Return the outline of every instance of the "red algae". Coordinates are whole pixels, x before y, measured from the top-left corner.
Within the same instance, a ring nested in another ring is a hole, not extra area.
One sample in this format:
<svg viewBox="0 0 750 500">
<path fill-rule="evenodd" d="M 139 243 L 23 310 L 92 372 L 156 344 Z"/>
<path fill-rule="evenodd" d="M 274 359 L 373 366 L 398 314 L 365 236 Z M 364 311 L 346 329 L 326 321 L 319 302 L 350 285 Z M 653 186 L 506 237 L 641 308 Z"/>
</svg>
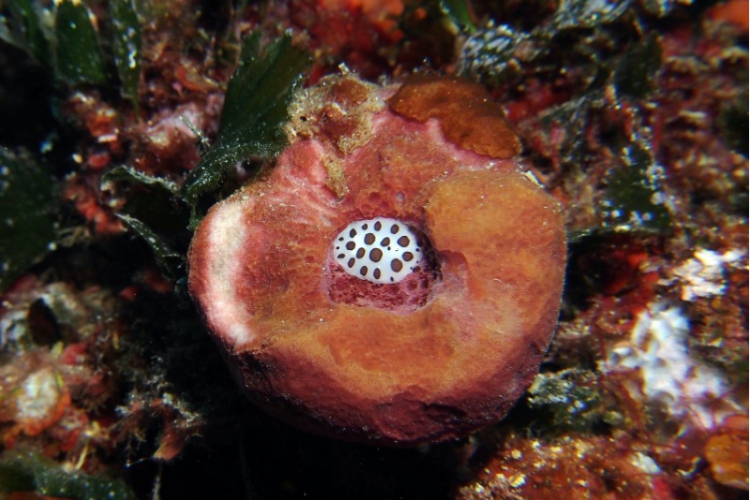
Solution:
<svg viewBox="0 0 750 500">
<path fill-rule="evenodd" d="M 512 434 L 503 441 L 503 453 L 492 458 L 478 475 L 477 480 L 462 487 L 456 497 L 466 500 L 477 500 L 503 498 L 516 499 L 577 498 L 602 498 L 665 500 L 675 498 L 665 474 L 648 454 L 623 439 L 597 437 L 569 436 L 551 441 L 525 439 Z"/>
<path fill-rule="evenodd" d="M 565 235 L 559 205 L 522 172 L 514 161 L 481 155 L 453 143 L 444 131 L 444 121 L 428 118 L 422 123 L 393 112 L 385 102 L 399 87 L 380 88 L 347 75 L 325 79 L 320 86 L 303 92 L 293 107 L 292 144 L 280 157 L 275 168 L 212 209 L 196 231 L 189 255 L 189 288 L 212 334 L 227 351 L 227 358 L 250 397 L 263 408 L 303 428 L 330 436 L 372 443 L 404 446 L 462 436 L 502 418 L 531 382 L 556 324 L 565 264 Z M 348 224 L 379 217 L 399 220 L 423 235 L 431 257 L 400 293 L 381 291 L 389 286 L 331 272 L 331 243 Z"/>
</svg>

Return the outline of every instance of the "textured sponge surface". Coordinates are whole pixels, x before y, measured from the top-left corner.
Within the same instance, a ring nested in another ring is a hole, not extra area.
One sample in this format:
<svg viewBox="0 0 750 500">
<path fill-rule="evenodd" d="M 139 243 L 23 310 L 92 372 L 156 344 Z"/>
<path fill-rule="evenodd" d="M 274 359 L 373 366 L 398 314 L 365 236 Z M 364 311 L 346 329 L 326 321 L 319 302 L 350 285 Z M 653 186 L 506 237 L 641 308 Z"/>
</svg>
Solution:
<svg viewBox="0 0 750 500">
<path fill-rule="evenodd" d="M 463 131 L 443 115 L 420 117 L 388 107 L 396 86 L 378 87 L 348 75 L 328 79 L 303 93 L 295 113 L 293 140 L 270 171 L 211 209 L 197 230 L 190 251 L 189 285 L 191 294 L 249 397 L 263 408 L 297 426 L 329 436 L 381 445 L 407 446 L 464 436 L 503 417 L 531 383 L 556 325 L 564 276 L 566 249 L 562 211 L 559 203 L 525 175 L 514 160 L 455 142 L 446 130 Z M 454 83 L 428 94 L 455 103 L 468 84 Z M 397 102 L 428 109 L 421 91 Z M 484 98 L 451 106 L 461 112 L 484 103 Z M 518 150 L 513 139 L 506 145 L 510 155 Z"/>
</svg>

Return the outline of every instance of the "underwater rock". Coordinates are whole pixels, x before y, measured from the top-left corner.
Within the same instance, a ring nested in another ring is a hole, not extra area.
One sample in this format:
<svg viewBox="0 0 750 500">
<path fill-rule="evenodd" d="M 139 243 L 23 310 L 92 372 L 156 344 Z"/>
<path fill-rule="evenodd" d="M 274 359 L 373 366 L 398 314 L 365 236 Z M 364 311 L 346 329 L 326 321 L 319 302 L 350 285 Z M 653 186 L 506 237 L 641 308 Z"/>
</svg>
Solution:
<svg viewBox="0 0 750 500">
<path fill-rule="evenodd" d="M 561 206 L 522 171 L 513 157 L 521 150 L 518 141 L 482 87 L 456 79 L 414 79 L 403 84 L 379 87 L 347 74 L 325 78 L 319 85 L 299 92 L 290 110 L 289 145 L 272 168 L 211 209 L 195 233 L 189 255 L 189 289 L 211 333 L 222 347 L 239 383 L 257 405 L 297 426 L 327 436 L 384 445 L 406 446 L 463 436 L 501 419 L 532 382 L 557 322 L 567 252 Z M 398 277 L 392 284 L 383 283 L 376 276 Z"/>
</svg>

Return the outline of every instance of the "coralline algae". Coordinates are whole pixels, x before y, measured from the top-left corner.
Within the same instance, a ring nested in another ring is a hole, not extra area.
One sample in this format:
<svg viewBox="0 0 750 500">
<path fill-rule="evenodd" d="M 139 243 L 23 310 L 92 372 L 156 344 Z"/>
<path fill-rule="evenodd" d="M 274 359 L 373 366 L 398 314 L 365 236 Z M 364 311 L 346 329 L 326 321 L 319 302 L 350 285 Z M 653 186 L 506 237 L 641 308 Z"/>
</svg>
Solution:
<svg viewBox="0 0 750 500">
<path fill-rule="evenodd" d="M 502 418 L 531 383 L 557 322 L 567 250 L 560 205 L 522 172 L 513 157 L 521 151 L 518 139 L 506 124 L 501 111 L 480 86 L 456 79 L 413 78 L 404 84 L 378 87 L 348 74 L 324 79 L 318 86 L 301 91 L 291 109 L 290 143 L 273 168 L 212 209 L 197 230 L 189 254 L 189 287 L 210 331 L 222 347 L 239 383 L 259 406 L 298 426 L 324 435 L 378 444 L 405 446 L 462 436 Z M 334 242 L 352 222 L 394 219 L 424 240 L 415 245 L 426 254 L 404 280 L 389 285 L 344 272 L 331 249 Z"/>
</svg>

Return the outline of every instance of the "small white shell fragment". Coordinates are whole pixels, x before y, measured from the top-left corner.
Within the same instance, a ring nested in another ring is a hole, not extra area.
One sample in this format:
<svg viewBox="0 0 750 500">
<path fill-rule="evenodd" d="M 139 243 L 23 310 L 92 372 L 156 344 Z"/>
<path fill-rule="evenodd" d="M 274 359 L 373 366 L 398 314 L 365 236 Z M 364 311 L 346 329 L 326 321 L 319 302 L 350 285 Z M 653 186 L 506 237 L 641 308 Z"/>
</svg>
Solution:
<svg viewBox="0 0 750 500">
<path fill-rule="evenodd" d="M 419 245 L 417 236 L 409 226 L 395 219 L 377 217 L 372 219 L 355 221 L 351 223 L 337 235 L 332 244 L 332 251 L 335 260 L 348 274 L 373 283 L 382 284 L 394 284 L 401 281 L 418 268 L 423 259 L 423 251 Z"/>
</svg>

